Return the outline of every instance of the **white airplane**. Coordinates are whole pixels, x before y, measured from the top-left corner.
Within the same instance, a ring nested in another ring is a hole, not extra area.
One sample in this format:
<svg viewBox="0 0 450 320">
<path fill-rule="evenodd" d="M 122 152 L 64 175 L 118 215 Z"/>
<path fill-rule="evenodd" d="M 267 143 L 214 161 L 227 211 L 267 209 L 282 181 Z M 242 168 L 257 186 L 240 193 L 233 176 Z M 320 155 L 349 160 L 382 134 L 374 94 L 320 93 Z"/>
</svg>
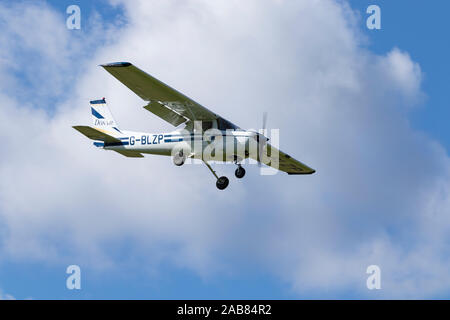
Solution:
<svg viewBox="0 0 450 320">
<path fill-rule="evenodd" d="M 175 131 L 167 133 L 153 133 L 137 132 L 119 129 L 106 103 L 105 99 L 90 101 L 93 122 L 93 126 L 74 126 L 72 127 L 90 139 L 94 140 L 94 146 L 117 152 L 126 157 L 142 158 L 144 154 L 149 154 L 171 156 L 175 165 L 182 166 L 187 158 L 198 159 L 202 160 L 216 178 L 217 189 L 224 190 L 230 182 L 226 176 L 219 177 L 207 161 L 213 160 L 227 162 L 234 162 L 237 166 L 235 177 L 242 178 L 245 174 L 245 170 L 240 163 L 245 159 L 250 158 L 256 160 L 259 165 L 263 163 L 291 175 L 296 174 L 311 174 L 316 171 L 267 143 L 269 139 L 260 132 L 243 130 L 172 88 L 126 61 L 106 64 L 101 66 L 145 101 L 148 103 L 144 108 L 176 127 Z M 265 127 L 265 115 L 263 122 Z"/>
</svg>

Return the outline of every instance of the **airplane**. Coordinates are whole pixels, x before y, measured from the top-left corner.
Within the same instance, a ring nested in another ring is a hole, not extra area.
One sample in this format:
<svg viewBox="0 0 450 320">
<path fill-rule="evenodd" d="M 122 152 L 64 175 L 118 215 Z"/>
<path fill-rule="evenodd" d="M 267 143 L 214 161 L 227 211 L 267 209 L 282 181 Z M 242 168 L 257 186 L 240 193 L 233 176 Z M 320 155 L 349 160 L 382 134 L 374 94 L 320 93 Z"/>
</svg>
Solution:
<svg viewBox="0 0 450 320">
<path fill-rule="evenodd" d="M 144 108 L 176 127 L 174 131 L 167 133 L 150 133 L 129 131 L 120 129 L 107 106 L 105 98 L 98 100 L 90 101 L 93 126 L 78 125 L 72 127 L 93 141 L 96 147 L 114 151 L 126 157 L 135 158 L 142 158 L 144 154 L 171 156 L 173 163 L 177 166 L 183 165 L 188 158 L 202 160 L 215 177 L 216 181 L 216 187 L 221 191 L 229 185 L 229 179 L 224 176 L 219 177 L 208 162 L 212 160 L 235 163 L 237 167 L 234 175 L 239 179 L 244 177 L 245 171 L 241 163 L 248 158 L 256 160 L 259 165 L 264 164 L 292 175 L 303 174 L 312 174 L 316 171 L 266 142 L 270 139 L 264 136 L 265 130 L 266 114 L 264 114 L 262 132 L 242 129 L 162 82 L 141 70 L 129 62 L 115 62 L 101 65 L 108 72 L 130 89 L 147 103 Z"/>
</svg>

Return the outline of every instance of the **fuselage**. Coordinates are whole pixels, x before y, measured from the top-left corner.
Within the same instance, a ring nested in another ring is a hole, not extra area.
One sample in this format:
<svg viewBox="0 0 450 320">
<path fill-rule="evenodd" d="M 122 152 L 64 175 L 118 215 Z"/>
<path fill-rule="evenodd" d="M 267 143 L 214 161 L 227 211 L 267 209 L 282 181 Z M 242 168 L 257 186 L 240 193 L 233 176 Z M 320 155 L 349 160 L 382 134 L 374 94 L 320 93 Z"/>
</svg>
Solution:
<svg viewBox="0 0 450 320">
<path fill-rule="evenodd" d="M 212 133 L 198 133 L 183 131 L 177 131 L 166 133 L 152 133 L 128 131 L 122 130 L 123 135 L 116 138 L 122 141 L 113 143 L 94 142 L 95 145 L 106 150 L 127 151 L 132 151 L 145 154 L 149 154 L 170 156 L 174 154 L 174 150 L 182 148 L 188 151 L 189 157 L 206 160 L 229 161 L 243 160 L 248 157 L 253 140 L 254 132 L 241 130 L 232 130 L 222 131 L 216 130 Z"/>
</svg>

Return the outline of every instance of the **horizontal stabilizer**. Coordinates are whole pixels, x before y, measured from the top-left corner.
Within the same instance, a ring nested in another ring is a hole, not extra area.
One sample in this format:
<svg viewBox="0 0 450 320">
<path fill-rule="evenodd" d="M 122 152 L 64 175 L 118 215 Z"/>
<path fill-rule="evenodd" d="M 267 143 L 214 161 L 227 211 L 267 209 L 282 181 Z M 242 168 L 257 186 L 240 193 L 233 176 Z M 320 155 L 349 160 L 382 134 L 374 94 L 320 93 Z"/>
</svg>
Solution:
<svg viewBox="0 0 450 320">
<path fill-rule="evenodd" d="M 133 151 L 123 150 L 113 150 L 122 155 L 127 157 L 138 158 L 142 158 L 144 157 L 141 153 Z"/>
<path fill-rule="evenodd" d="M 73 128 L 81 133 L 90 139 L 94 140 L 103 141 L 106 143 L 119 143 L 122 141 L 121 140 L 112 136 L 109 131 L 97 128 L 93 128 L 88 126 L 73 126 Z"/>
</svg>

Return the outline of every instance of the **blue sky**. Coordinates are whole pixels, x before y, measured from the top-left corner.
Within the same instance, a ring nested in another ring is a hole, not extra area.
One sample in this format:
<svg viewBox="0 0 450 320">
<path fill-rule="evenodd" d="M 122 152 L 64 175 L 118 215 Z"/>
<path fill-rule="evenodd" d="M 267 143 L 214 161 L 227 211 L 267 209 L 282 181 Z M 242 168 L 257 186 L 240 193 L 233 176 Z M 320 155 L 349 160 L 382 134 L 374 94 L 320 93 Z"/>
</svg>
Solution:
<svg viewBox="0 0 450 320">
<path fill-rule="evenodd" d="M 31 130 L 48 126 L 55 132 L 64 131 L 62 140 L 52 136 L 55 153 L 45 154 L 46 136 L 38 137 L 28 155 L 11 145 L 5 147 L 11 155 L 1 168 L 9 173 L 4 181 L 17 192 L 10 194 L 0 186 L 1 207 L 0 296 L 7 293 L 18 299 L 217 299 L 375 298 L 407 297 L 446 298 L 449 292 L 446 279 L 441 285 L 423 283 L 429 271 L 440 281 L 448 258 L 448 238 L 436 231 L 436 240 L 422 228 L 425 208 L 438 203 L 434 212 L 449 213 L 446 167 L 450 138 L 448 127 L 450 41 L 447 35 L 446 14 L 450 8 L 449 3 L 430 4 L 420 1 L 348 1 L 356 15 L 355 26 L 347 27 L 339 22 L 340 12 L 333 4 L 331 19 L 327 14 L 328 7 L 304 7 L 316 17 L 305 25 L 317 30 L 331 31 L 317 22 L 329 18 L 343 29 L 329 36 L 342 42 L 342 52 L 369 57 L 360 61 L 359 73 L 373 72 L 373 80 L 362 77 L 360 81 L 375 94 L 353 94 L 354 78 L 351 59 L 330 60 L 325 53 L 317 69 L 306 70 L 308 63 L 294 65 L 298 55 L 305 51 L 305 61 L 316 57 L 314 46 L 322 53 L 329 39 L 310 43 L 311 51 L 301 49 L 302 44 L 277 39 L 287 33 L 296 40 L 297 34 L 274 18 L 274 25 L 265 25 L 266 10 L 257 11 L 247 34 L 238 29 L 246 26 L 242 19 L 232 29 L 220 12 L 231 9 L 222 3 L 212 10 L 217 17 L 217 23 L 193 9 L 196 5 L 176 6 L 179 19 L 170 26 L 170 7 L 155 5 L 155 16 L 143 3 L 140 11 L 116 1 L 69 1 L 11 2 L 0 7 L 29 6 L 51 12 L 52 28 L 60 22 L 62 30 L 45 36 L 55 48 L 50 51 L 38 44 L 25 45 L 14 43 L 18 31 L 11 25 L 1 45 L 16 52 L 15 60 L 7 55 L 0 70 L 12 78 L 10 84 L 0 81 L 1 98 L 11 102 L 11 112 L 26 123 L 34 122 L 21 140 L 37 133 Z M 295 79 L 305 85 L 309 82 L 294 73 L 314 74 L 324 72 L 325 91 L 290 89 L 289 85 L 277 87 L 281 95 L 303 93 L 306 98 L 292 107 L 293 116 L 270 109 L 269 125 L 283 128 L 300 126 L 303 139 L 287 141 L 286 146 L 326 173 L 347 162 L 351 169 L 356 165 L 349 158 L 358 158 L 356 174 L 340 175 L 315 182 L 310 178 L 286 185 L 285 176 L 268 177 L 264 183 L 254 176 L 232 189 L 230 199 L 205 188 L 211 181 L 203 168 L 186 168 L 181 174 L 161 159 L 150 158 L 135 168 L 121 159 L 111 159 L 110 169 L 124 169 L 112 181 L 105 177 L 109 172 L 100 165 L 109 159 L 69 130 L 71 123 L 88 120 L 87 100 L 106 96 L 119 122 L 131 126 L 168 128 L 140 110 L 134 115 L 119 108 L 125 104 L 141 106 L 142 102 L 124 89 L 96 66 L 110 60 L 134 60 L 152 66 L 156 75 L 240 126 L 257 126 L 261 120 L 259 104 L 271 108 L 281 100 L 275 92 L 263 96 L 264 88 L 272 88 L 269 79 Z M 387 268 L 386 284 L 381 291 L 368 291 L 365 286 L 367 260 Z M 82 30 L 65 31 L 66 6 L 78 4 L 82 12 Z M 369 4 L 379 4 L 382 14 L 382 30 L 369 30 L 365 27 L 366 9 Z M 82 290 L 67 290 L 65 269 L 70 264 L 79 264 L 82 270 Z M 280 74 L 271 64 L 261 75 L 249 67 L 240 73 L 230 73 L 234 66 L 257 65 L 264 60 L 282 65 Z M 265 47 L 258 41 L 265 36 L 284 44 L 288 53 L 284 62 L 279 62 L 277 46 Z M 405 62 L 408 78 L 390 76 L 385 64 Z M 173 210 L 186 210 L 172 218 L 170 207 L 174 201 L 168 194 L 187 195 L 186 205 Z M 366 98 L 374 100 L 361 109 L 338 102 L 339 113 L 319 106 L 339 101 L 364 103 Z M 188 184 L 189 188 L 172 186 L 154 171 L 155 167 Z M 12 174 L 10 163 L 24 161 L 31 164 L 22 178 Z M 391 178 L 371 173 L 375 166 L 400 172 Z M 58 176 L 49 175 L 48 182 L 34 175 L 37 169 L 44 177 L 54 169 L 66 182 L 53 182 Z M 180 56 L 174 53 L 170 37 L 180 33 Z M 307 103 L 317 104 L 315 118 L 302 120 L 309 111 Z M 428 262 L 418 262 L 414 252 L 431 252 Z M 428 165 L 422 174 L 409 176 L 408 168 L 416 169 L 423 163 Z M 205 44 L 189 58 L 190 42 Z M 321 150 L 334 148 L 350 155 L 324 154 Z M 349 80 L 333 82 L 335 71 L 344 78 L 349 70 Z M 242 101 L 249 109 L 227 107 L 226 102 L 238 104 Z M 111 200 L 112 195 L 132 194 L 137 196 Z M 414 265 L 395 268 L 403 258 Z M 300 14 L 291 16 L 281 9 L 292 21 L 304 19 Z M 430 202 L 412 202 L 410 197 L 422 197 Z M 40 209 L 21 208 L 27 201 Z M 215 38 L 208 38 L 208 28 L 216 31 Z M 137 211 L 128 217 L 128 212 L 135 202 Z M 238 45 L 220 55 L 229 43 Z M 362 271 L 357 275 L 351 275 L 343 269 Z M 421 75 L 415 74 L 414 63 L 420 66 Z M 377 86 L 376 79 L 388 79 L 383 85 Z M 359 148 L 366 150 L 362 155 L 352 153 Z M 0 15 L 0 26 L 9 22 Z M 147 15 L 156 22 L 142 22 Z M 419 89 L 411 79 L 419 77 Z M 444 216 L 439 224 L 449 226 Z M 213 75 L 202 69 L 215 68 Z M 269 199 L 269 204 L 261 204 L 260 199 Z M 309 39 L 299 32 L 298 39 Z M 75 144 L 73 153 L 66 146 Z M 93 190 L 86 195 L 86 184 Z M 142 217 L 154 215 L 149 222 Z M 335 133 L 343 138 L 330 139 Z M 200 1 L 199 7 L 210 8 Z M 340 55 L 340 49 L 329 54 Z M 26 65 L 35 60 L 39 65 Z"/>
<path fill-rule="evenodd" d="M 448 27 L 446 23 L 446 13 L 450 5 L 445 2 L 428 3 L 419 1 L 367 1 L 350 1 L 352 7 L 364 14 L 367 7 L 371 4 L 378 4 L 382 10 L 382 30 L 363 30 L 370 40 L 369 48 L 375 52 L 382 54 L 388 51 L 395 46 L 407 51 L 415 61 L 419 62 L 425 75 L 423 83 L 423 89 L 427 97 L 424 104 L 412 113 L 412 124 L 440 141 L 448 151 L 450 144 L 450 133 L 448 129 L 450 86 L 448 79 L 450 72 L 450 64 L 446 63 L 450 50 L 450 41 L 446 34 Z"/>
</svg>

